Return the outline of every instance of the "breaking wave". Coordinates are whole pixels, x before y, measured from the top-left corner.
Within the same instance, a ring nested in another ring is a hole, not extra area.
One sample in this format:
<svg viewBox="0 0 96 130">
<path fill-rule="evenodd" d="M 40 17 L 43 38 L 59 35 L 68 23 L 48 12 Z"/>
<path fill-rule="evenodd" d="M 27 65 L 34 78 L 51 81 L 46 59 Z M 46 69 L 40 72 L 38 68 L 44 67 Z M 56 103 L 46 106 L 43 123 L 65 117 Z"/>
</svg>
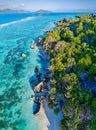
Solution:
<svg viewBox="0 0 96 130">
<path fill-rule="evenodd" d="M 5 23 L 0 25 L 0 27 L 3 27 L 7 26 L 18 23 L 31 20 L 35 18 L 36 17 L 29 17 L 22 19 L 11 22 Z"/>
</svg>

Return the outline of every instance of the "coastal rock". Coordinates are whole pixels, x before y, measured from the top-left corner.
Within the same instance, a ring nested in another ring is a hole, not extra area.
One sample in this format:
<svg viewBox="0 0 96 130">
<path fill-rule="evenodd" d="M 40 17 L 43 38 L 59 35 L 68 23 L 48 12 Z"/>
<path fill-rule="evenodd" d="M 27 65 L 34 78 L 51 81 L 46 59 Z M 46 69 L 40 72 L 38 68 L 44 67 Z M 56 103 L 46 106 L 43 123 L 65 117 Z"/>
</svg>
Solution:
<svg viewBox="0 0 96 130">
<path fill-rule="evenodd" d="M 22 58 L 26 58 L 27 57 L 25 53 L 23 53 L 22 56 Z"/>
<path fill-rule="evenodd" d="M 49 47 L 50 45 L 50 43 L 54 42 L 54 38 L 51 36 L 45 40 L 44 43 L 43 47 L 46 51 Z"/>
<path fill-rule="evenodd" d="M 64 19 L 54 22 L 55 25 L 56 23 L 57 27 L 60 23 L 66 23 L 70 21 L 70 19 L 66 18 L 62 18 Z"/>
<path fill-rule="evenodd" d="M 39 101 L 35 100 L 34 99 L 33 110 L 33 114 L 37 114 L 38 113 L 40 109 L 40 105 Z"/>
<path fill-rule="evenodd" d="M 37 46 L 42 45 L 43 40 L 44 39 L 40 38 L 38 40 Z"/>
<path fill-rule="evenodd" d="M 71 20 L 67 18 L 65 18 L 61 21 L 64 23 L 69 22 Z"/>
<path fill-rule="evenodd" d="M 36 93 L 41 91 L 43 84 L 43 82 L 40 82 L 36 87 L 35 85 L 34 92 Z"/>
<path fill-rule="evenodd" d="M 47 74 L 46 72 L 45 77 L 45 81 L 48 82 L 49 82 L 52 77 L 51 78 L 51 74 Z"/>
<path fill-rule="evenodd" d="M 35 46 L 30 46 L 31 49 L 35 49 Z"/>
<path fill-rule="evenodd" d="M 56 51 L 61 49 L 64 45 L 64 43 L 63 42 L 59 42 L 55 45 L 54 50 L 56 50 Z"/>
</svg>

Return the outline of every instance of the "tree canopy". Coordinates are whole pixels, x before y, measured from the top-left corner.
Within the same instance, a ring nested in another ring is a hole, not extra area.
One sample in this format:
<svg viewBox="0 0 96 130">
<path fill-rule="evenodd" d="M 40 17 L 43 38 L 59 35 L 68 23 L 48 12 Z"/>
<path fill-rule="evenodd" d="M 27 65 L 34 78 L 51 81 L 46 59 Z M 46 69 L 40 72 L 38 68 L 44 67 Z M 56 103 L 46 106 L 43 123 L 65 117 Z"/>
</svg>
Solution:
<svg viewBox="0 0 96 130">
<path fill-rule="evenodd" d="M 53 83 L 53 87 L 50 92 L 54 94 L 54 100 L 57 100 L 58 94 L 60 95 L 60 99 L 62 102 L 62 98 L 63 98 L 67 99 L 62 108 L 64 114 L 64 118 L 61 122 L 60 125 L 62 129 L 63 130 L 69 130 L 67 129 L 74 130 L 95 130 L 96 128 L 96 98 L 91 92 L 92 84 L 88 90 L 84 88 L 83 87 L 86 82 L 92 81 L 96 82 L 96 18 L 91 15 L 84 15 L 86 16 L 81 15 L 81 16 L 76 17 L 76 19 L 72 19 L 65 23 L 61 22 L 62 21 L 58 22 L 58 26 L 55 30 L 48 33 L 45 38 L 43 47 L 49 52 L 51 59 L 51 64 L 50 68 L 52 72 L 53 76 L 53 78 L 51 81 L 52 85 Z M 50 98 L 49 102 L 50 102 L 54 104 Z M 56 111 L 57 113 L 57 108 Z"/>
</svg>

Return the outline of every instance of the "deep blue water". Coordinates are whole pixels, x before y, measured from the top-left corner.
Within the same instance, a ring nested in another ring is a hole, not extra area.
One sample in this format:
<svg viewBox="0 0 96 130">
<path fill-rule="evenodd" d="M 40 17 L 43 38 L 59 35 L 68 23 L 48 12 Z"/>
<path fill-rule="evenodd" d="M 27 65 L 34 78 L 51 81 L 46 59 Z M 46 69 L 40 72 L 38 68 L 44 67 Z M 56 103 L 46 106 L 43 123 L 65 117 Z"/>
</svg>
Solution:
<svg viewBox="0 0 96 130">
<path fill-rule="evenodd" d="M 36 65 L 39 65 L 42 72 L 44 72 L 44 68 L 46 68 L 47 64 L 39 58 L 40 53 L 37 47 L 33 51 L 30 47 L 32 39 L 33 40 L 37 41 L 38 37 L 42 37 L 45 35 L 45 31 L 55 28 L 55 25 L 52 23 L 65 17 L 69 18 L 70 17 L 75 17 L 76 13 L 59 13 L 45 14 L 25 13 L 1 13 L 0 16 L 0 130 L 40 130 L 39 127 L 39 123 L 36 116 L 32 115 L 32 112 L 33 100 L 30 98 L 32 94 L 34 94 L 30 86 L 29 80 L 34 74 L 34 69 Z M 24 53 L 28 56 L 24 59 L 22 57 L 22 53 Z"/>
</svg>

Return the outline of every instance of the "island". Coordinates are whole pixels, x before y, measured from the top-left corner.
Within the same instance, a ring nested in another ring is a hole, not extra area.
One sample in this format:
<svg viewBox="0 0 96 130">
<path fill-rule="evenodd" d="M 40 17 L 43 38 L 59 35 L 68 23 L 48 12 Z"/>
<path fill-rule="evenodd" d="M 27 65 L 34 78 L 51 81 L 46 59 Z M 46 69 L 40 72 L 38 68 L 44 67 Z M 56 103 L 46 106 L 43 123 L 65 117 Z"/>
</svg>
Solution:
<svg viewBox="0 0 96 130">
<path fill-rule="evenodd" d="M 0 13 L 13 13 L 11 12 L 16 13 L 20 13 L 27 12 L 25 13 L 30 12 L 32 11 L 30 11 L 19 9 L 14 9 L 6 8 L 4 9 L 0 9 Z"/>
<path fill-rule="evenodd" d="M 57 22 L 55 22 L 57 26 L 55 30 L 48 32 L 44 39 L 42 44 L 43 48 L 47 51 L 47 53 L 50 57 L 50 63 L 51 61 L 50 70 L 51 72 L 53 77 L 50 81 L 50 88 L 47 98 L 47 102 L 49 107 L 53 109 L 55 114 L 58 115 L 58 114 L 61 110 L 63 114 L 63 118 L 60 123 L 61 130 L 70 130 L 95 130 L 96 128 L 96 25 L 95 27 L 96 21 L 96 16 L 95 14 L 92 14 L 88 15 L 80 15 L 75 17 L 77 18 L 73 19 L 68 19 L 66 20 L 65 18 Z"/>
<path fill-rule="evenodd" d="M 40 9 L 41 10 L 37 10 L 36 13 L 52 13 L 52 11 Z"/>
</svg>

